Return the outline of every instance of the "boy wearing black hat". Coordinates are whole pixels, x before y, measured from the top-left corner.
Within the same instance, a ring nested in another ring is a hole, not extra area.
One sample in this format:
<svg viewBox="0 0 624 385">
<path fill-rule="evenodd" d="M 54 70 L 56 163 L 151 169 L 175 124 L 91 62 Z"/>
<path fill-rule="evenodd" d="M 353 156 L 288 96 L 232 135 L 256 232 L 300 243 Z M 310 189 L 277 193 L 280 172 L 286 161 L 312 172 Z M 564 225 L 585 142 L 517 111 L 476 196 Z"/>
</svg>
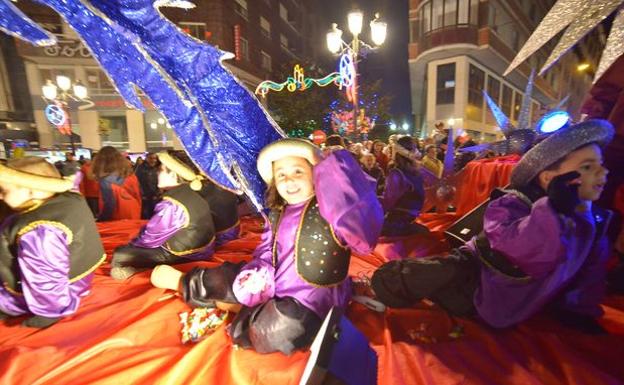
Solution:
<svg viewBox="0 0 624 385">
<path fill-rule="evenodd" d="M 512 189 L 503 191 L 489 205 L 484 216 L 484 231 L 446 258 L 439 257 L 423 260 L 393 261 L 382 266 L 373 276 L 372 285 L 379 299 L 389 306 L 406 307 L 424 298 L 432 300 L 456 315 L 476 314 L 489 325 L 496 327 L 508 327 L 525 320 L 547 306 L 564 322 L 590 332 L 604 331 L 594 320 L 603 314 L 599 305 L 604 295 L 608 247 L 605 232 L 611 216 L 610 212 L 591 205 L 599 198 L 606 181 L 607 171 L 602 165 L 601 147 L 613 138 L 613 127 L 606 121 L 592 120 L 559 130 L 538 144 L 525 154 L 512 173 L 511 181 Z"/>
</svg>

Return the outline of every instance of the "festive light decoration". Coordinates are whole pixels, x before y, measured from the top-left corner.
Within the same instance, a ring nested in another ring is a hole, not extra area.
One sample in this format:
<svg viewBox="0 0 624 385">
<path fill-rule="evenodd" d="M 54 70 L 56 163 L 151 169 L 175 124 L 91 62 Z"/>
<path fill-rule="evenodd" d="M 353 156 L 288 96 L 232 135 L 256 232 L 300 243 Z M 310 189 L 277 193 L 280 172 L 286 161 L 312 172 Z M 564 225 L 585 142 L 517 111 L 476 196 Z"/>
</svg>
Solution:
<svg viewBox="0 0 624 385">
<path fill-rule="evenodd" d="M 342 54 L 339 63 L 339 69 L 342 79 L 342 84 L 346 87 L 346 91 L 347 99 L 351 102 L 353 101 L 355 96 L 356 78 L 356 71 L 352 55 L 349 51 L 348 53 Z"/>
<path fill-rule="evenodd" d="M 333 84 L 337 85 L 340 88 L 342 88 L 343 82 L 341 74 L 337 72 L 334 72 L 322 78 L 317 79 L 305 77 L 303 68 L 298 64 L 296 64 L 293 70 L 293 76 L 288 77 L 286 81 L 282 83 L 278 83 L 271 81 L 263 81 L 256 88 L 255 93 L 265 97 L 269 91 L 282 91 L 285 87 L 289 92 L 303 91 L 311 87 L 315 84 L 318 86 L 323 87 Z"/>
<path fill-rule="evenodd" d="M 567 112 L 563 111 L 552 111 L 540 119 L 536 126 L 536 131 L 539 133 L 552 133 L 560 129 L 569 125 L 571 120 L 570 116 Z"/>
<path fill-rule="evenodd" d="M 145 111 L 136 89 L 141 89 L 172 126 L 188 154 L 199 168 L 212 180 L 225 189 L 247 194 L 256 207 L 260 209 L 265 187 L 255 167 L 255 160 L 260 150 L 267 144 L 285 135 L 259 102 L 221 63 L 232 56 L 185 34 L 174 24 L 165 19 L 156 9 L 154 0 L 39 0 L 39 2 L 52 8 L 74 29 L 108 75 L 117 90 L 132 108 Z M 18 37 L 39 45 L 51 43 L 36 25 L 6 0 L 0 0 L 0 27 Z"/>
<path fill-rule="evenodd" d="M 507 75 L 550 40 L 565 28 L 567 28 L 561 39 L 548 58 L 539 73 L 542 74 L 589 32 L 601 22 L 620 7 L 611 27 L 611 31 L 594 78 L 594 82 L 599 79 L 615 60 L 624 53 L 624 9 L 619 6 L 624 5 L 624 0 L 558 0 L 543 19 L 518 53 L 503 75 Z"/>
</svg>

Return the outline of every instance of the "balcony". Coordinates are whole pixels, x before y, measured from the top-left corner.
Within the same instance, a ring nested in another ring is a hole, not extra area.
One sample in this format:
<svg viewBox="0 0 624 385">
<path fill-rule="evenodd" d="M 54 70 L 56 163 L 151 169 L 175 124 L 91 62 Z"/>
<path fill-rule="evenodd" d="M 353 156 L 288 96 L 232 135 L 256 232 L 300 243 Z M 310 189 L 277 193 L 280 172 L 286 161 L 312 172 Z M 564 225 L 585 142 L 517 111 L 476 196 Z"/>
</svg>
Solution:
<svg viewBox="0 0 624 385">
<path fill-rule="evenodd" d="M 434 30 L 426 33 L 416 40 L 416 43 L 409 43 L 409 58 L 414 59 L 424 52 L 432 48 L 437 47 L 454 44 L 467 44 L 478 45 L 478 29 L 475 25 L 455 25 Z"/>
</svg>

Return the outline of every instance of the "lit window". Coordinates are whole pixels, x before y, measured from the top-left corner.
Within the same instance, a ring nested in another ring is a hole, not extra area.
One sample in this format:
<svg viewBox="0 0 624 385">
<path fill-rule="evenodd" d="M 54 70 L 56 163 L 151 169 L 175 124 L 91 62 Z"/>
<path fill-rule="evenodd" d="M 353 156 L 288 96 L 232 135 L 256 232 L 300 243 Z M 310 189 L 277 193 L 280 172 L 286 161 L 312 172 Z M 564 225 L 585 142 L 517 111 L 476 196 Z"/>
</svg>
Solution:
<svg viewBox="0 0 624 385">
<path fill-rule="evenodd" d="M 281 3 L 279 5 L 279 11 L 281 19 L 282 19 L 287 22 L 289 21 L 288 16 L 288 11 L 286 7 Z"/>
<path fill-rule="evenodd" d="M 485 72 L 470 63 L 469 70 L 469 79 L 468 104 L 466 114 L 468 119 L 476 121 L 482 121 L 483 104 L 484 100 L 483 96 L 483 92 L 485 80 Z"/>
<path fill-rule="evenodd" d="M 241 37 L 240 39 L 240 43 L 241 57 L 246 60 L 248 61 L 249 59 L 249 51 L 248 40 L 244 38 Z"/>
<path fill-rule="evenodd" d="M 285 49 L 289 49 L 288 39 L 285 35 L 281 34 L 280 35 L 280 41 L 281 47 Z"/>
<path fill-rule="evenodd" d="M 487 85 L 487 92 L 493 101 L 498 105 L 500 97 L 500 81 L 496 78 L 495 78 L 488 74 Z M 489 108 L 486 108 L 487 112 L 486 113 L 486 123 L 491 124 L 497 124 L 497 123 Z"/>
<path fill-rule="evenodd" d="M 244 18 L 247 19 L 248 15 L 247 1 L 245 0 L 235 0 L 235 11 Z"/>
<path fill-rule="evenodd" d="M 207 24 L 203 23 L 180 22 L 180 27 L 184 32 L 193 37 L 200 40 L 206 40 L 206 25 Z"/>
<path fill-rule="evenodd" d="M 273 70 L 272 69 L 271 55 L 270 57 L 270 55 L 263 51 L 261 51 L 261 67 L 266 70 L 269 71 Z"/>
<path fill-rule="evenodd" d="M 263 17 L 261 15 L 260 20 L 261 33 L 270 40 L 271 37 L 271 25 L 269 21 Z"/>
</svg>

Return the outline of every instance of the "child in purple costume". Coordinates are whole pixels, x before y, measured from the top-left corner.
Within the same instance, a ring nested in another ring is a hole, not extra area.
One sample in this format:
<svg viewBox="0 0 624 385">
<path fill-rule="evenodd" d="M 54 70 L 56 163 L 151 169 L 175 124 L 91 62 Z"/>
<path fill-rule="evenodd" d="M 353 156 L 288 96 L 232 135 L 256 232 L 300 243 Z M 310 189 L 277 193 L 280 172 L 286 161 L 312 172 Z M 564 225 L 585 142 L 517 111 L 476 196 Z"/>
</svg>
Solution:
<svg viewBox="0 0 624 385">
<path fill-rule="evenodd" d="M 603 167 L 601 147 L 610 141 L 613 135 L 612 125 L 605 121 L 592 120 L 564 128 L 552 134 L 525 154 L 512 173 L 510 190 L 495 192 L 484 216 L 483 232 L 447 257 L 389 262 L 376 271 L 372 280 L 373 289 L 380 300 L 389 306 L 406 307 L 426 297 L 456 315 L 476 315 L 493 327 L 508 327 L 523 321 L 545 308 L 550 310 L 563 322 L 588 332 L 604 332 L 595 319 L 603 314 L 600 304 L 605 292 L 606 259 L 609 255 L 605 233 L 611 214 L 591 204 L 599 198 L 605 184 L 608 171 Z"/>
<path fill-rule="evenodd" d="M 297 139 L 284 139 L 273 143 L 263 149 L 258 158 L 258 167 L 260 174 L 268 185 L 267 204 L 271 211 L 261 242 L 249 263 L 236 265 L 226 263 L 216 268 L 196 268 L 184 275 L 168 266 L 157 267 L 152 274 L 152 281 L 155 286 L 180 290 L 185 301 L 192 306 L 213 306 L 215 301 L 243 305 L 229 329 L 233 342 L 242 347 L 251 347 L 261 353 L 280 351 L 287 354 L 310 345 L 323 319 L 332 307 L 346 307 L 351 297 L 351 284 L 348 274 L 351 249 L 365 254 L 373 248 L 379 235 L 383 219 L 383 212 L 375 193 L 377 183 L 365 174 L 349 152 L 339 149 L 321 161 L 319 148 L 306 141 Z"/>
</svg>

